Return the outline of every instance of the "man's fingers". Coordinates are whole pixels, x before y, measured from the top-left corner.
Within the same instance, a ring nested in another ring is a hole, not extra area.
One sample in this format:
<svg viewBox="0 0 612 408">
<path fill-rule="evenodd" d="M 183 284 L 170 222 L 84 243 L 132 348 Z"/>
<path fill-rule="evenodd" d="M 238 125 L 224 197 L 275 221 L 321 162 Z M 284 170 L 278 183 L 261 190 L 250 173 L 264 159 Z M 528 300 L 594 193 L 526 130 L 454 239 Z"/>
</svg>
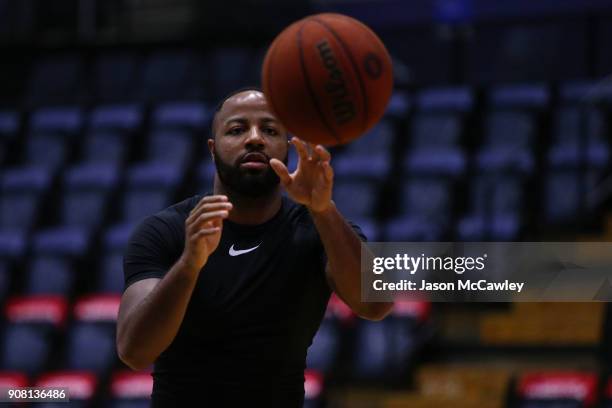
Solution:
<svg viewBox="0 0 612 408">
<path fill-rule="evenodd" d="M 190 214 L 192 214 L 195 212 L 202 206 L 209 203 L 222 202 L 226 202 L 228 201 L 228 197 L 224 195 L 210 195 L 202 198 L 195 207 L 191 210 Z"/>
<path fill-rule="evenodd" d="M 199 230 L 194 234 L 191 237 L 192 240 L 195 240 L 218 233 L 221 229 L 220 227 L 212 227 L 208 228 L 203 228 Z"/>
<path fill-rule="evenodd" d="M 306 162 L 309 160 L 309 156 L 308 149 L 305 143 L 298 138 L 297 137 L 293 137 L 292 139 L 292 143 L 295 147 L 298 153 L 301 162 L 302 161 Z"/>
<path fill-rule="evenodd" d="M 325 180 L 328 182 L 332 182 L 333 180 L 333 176 L 334 174 L 333 169 L 328 161 L 320 162 L 323 169 L 324 173 Z"/>
<path fill-rule="evenodd" d="M 229 216 L 229 212 L 225 210 L 220 210 L 218 211 L 206 212 L 202 214 L 193 221 L 188 227 L 189 231 L 193 231 L 199 228 L 203 224 L 215 220 L 221 220 L 226 218 Z"/>
<path fill-rule="evenodd" d="M 288 170 L 284 164 L 280 160 L 276 159 L 270 159 L 270 165 L 274 171 L 279 177 L 284 187 L 288 186 L 292 181 L 291 177 Z"/>
<path fill-rule="evenodd" d="M 327 149 L 325 149 L 322 145 L 318 145 L 314 148 L 314 152 L 316 156 L 320 161 L 329 162 L 331 159 L 331 155 Z"/>
<path fill-rule="evenodd" d="M 196 210 L 191 212 L 189 217 L 186 219 L 187 224 L 190 224 L 202 214 L 208 212 L 222 210 L 230 211 L 233 207 L 232 203 L 225 201 L 219 201 L 217 202 L 204 203 Z"/>
</svg>

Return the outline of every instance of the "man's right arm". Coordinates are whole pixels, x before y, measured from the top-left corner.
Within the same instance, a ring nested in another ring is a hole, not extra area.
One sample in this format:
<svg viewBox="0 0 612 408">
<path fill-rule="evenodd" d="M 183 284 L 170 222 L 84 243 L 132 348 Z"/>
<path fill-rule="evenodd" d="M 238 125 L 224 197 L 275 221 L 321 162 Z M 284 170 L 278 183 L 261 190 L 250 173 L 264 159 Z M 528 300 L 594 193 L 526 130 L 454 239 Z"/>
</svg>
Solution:
<svg viewBox="0 0 612 408">
<path fill-rule="evenodd" d="M 134 283 L 127 288 L 122 297 L 118 316 L 116 346 L 120 359 L 131 368 L 137 370 L 149 367 L 171 343 L 175 337 L 182 322 L 199 275 L 209 256 L 219 245 L 223 222 L 232 207 L 225 196 L 207 196 L 201 200 L 191 212 L 185 223 L 185 247 L 181 256 L 162 279 L 156 278 L 143 279 Z"/>
</svg>

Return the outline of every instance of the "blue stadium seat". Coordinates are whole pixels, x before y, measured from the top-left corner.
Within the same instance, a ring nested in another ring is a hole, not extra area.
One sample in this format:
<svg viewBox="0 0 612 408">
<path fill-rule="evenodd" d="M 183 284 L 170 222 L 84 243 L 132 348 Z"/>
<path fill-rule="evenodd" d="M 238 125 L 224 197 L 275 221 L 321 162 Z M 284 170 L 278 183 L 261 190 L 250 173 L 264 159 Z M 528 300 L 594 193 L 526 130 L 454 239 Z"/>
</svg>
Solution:
<svg viewBox="0 0 612 408">
<path fill-rule="evenodd" d="M 112 408 L 148 408 L 151 403 L 150 399 L 153 385 L 153 379 L 150 373 L 144 372 L 119 371 L 112 374 L 110 384 L 109 401 L 105 406 Z"/>
<path fill-rule="evenodd" d="M 341 334 L 337 323 L 327 313 L 319 328 L 307 353 L 306 366 L 311 369 L 315 369 L 324 373 L 329 373 L 336 361 L 340 348 Z"/>
<path fill-rule="evenodd" d="M 147 160 L 154 162 L 158 162 L 172 164 L 180 166 L 188 166 L 194 153 L 194 138 L 192 134 L 183 130 L 157 130 L 151 134 L 147 150 Z"/>
<path fill-rule="evenodd" d="M 478 154 L 477 159 L 478 167 L 484 171 L 510 171 L 522 173 L 529 173 L 533 171 L 535 163 L 533 152 L 535 148 L 536 124 L 529 113 L 521 112 L 493 112 L 485 119 L 485 142 Z"/>
<path fill-rule="evenodd" d="M 0 230 L 8 230 L 29 231 L 36 223 L 39 212 L 42 205 L 42 200 L 49 189 L 51 185 L 52 179 L 51 174 L 43 168 L 39 167 L 20 167 L 7 170 L 2 174 L 0 201 Z"/>
<path fill-rule="evenodd" d="M 333 157 L 333 165 L 336 177 L 339 178 L 359 177 L 361 179 L 365 178 L 372 180 L 383 181 L 387 176 L 391 168 L 393 147 L 395 136 L 395 130 L 392 121 L 387 119 L 383 119 L 373 128 L 364 135 L 347 146 L 344 150 Z"/>
<path fill-rule="evenodd" d="M 550 91 L 545 85 L 537 83 L 522 83 L 524 84 L 499 85 L 492 87 L 489 91 L 487 98 L 487 105 L 496 110 L 520 110 L 539 111 L 547 108 L 550 102 Z"/>
<path fill-rule="evenodd" d="M 606 113 L 602 110 L 601 103 L 612 100 L 612 86 L 595 82 L 581 81 L 574 81 L 562 85 L 560 89 L 561 107 L 555 111 L 552 142 L 548 152 L 548 163 L 551 168 L 577 168 L 583 164 L 590 168 L 603 168 L 610 162 L 610 143 L 606 140 L 610 125 Z"/>
<path fill-rule="evenodd" d="M 62 198 L 60 222 L 62 226 L 75 227 L 94 228 L 104 222 L 104 217 L 108 202 L 113 191 L 117 186 L 119 181 L 119 170 L 117 166 L 112 164 L 86 164 L 72 167 L 65 172 L 63 181 L 64 193 Z"/>
<path fill-rule="evenodd" d="M 429 303 L 423 302 L 397 302 L 391 315 L 381 322 L 375 322 L 363 320 L 359 321 L 354 339 L 355 345 L 352 361 L 352 372 L 355 378 L 383 381 L 404 375 L 411 360 L 429 336 L 429 330 L 424 323 L 428 319 L 430 307 Z"/>
<path fill-rule="evenodd" d="M 142 79 L 137 94 L 138 99 L 144 102 L 167 100 L 190 100 L 203 97 L 202 90 L 203 72 L 205 68 L 197 55 L 189 52 L 176 51 L 172 52 L 153 54 L 145 61 L 142 74 Z"/>
<path fill-rule="evenodd" d="M 548 152 L 548 162 L 551 167 L 579 167 L 583 161 L 587 167 L 604 168 L 610 161 L 610 146 L 606 139 L 607 126 L 603 112 L 594 109 L 575 107 L 565 107 L 558 110 L 555 115 L 555 129 L 552 144 Z"/>
<path fill-rule="evenodd" d="M 121 224 L 110 228 L 105 232 L 103 240 L 104 242 L 104 248 L 99 270 L 96 291 L 102 293 L 122 293 L 124 289 L 123 258 L 124 250 L 134 226 L 135 225 L 129 224 Z"/>
<path fill-rule="evenodd" d="M 215 164 L 210 159 L 204 161 L 198 166 L 197 171 L 197 177 L 198 193 L 203 194 L 207 192 L 212 192 L 213 190 L 214 177 L 216 172 Z M 291 170 L 291 163 L 289 167 Z"/>
<path fill-rule="evenodd" d="M 169 128 L 173 129 L 180 128 L 187 128 L 191 130 L 199 130 L 208 125 L 212 117 L 212 112 L 208 109 L 206 105 L 200 102 L 171 102 L 158 105 L 153 112 L 152 116 L 153 126 L 158 129 L 161 128 Z"/>
<path fill-rule="evenodd" d="M 411 140 L 402 162 L 404 173 L 412 175 L 435 175 L 455 178 L 460 176 L 464 173 L 466 166 L 466 157 L 461 145 L 461 141 L 466 116 L 471 112 L 474 102 L 473 92 L 468 87 L 453 87 L 451 88 L 433 88 L 422 91 L 416 96 L 416 108 L 411 125 Z"/>
<path fill-rule="evenodd" d="M 597 399 L 598 385 L 597 375 L 595 373 L 562 371 L 558 372 L 552 371 L 550 372 L 536 372 L 522 375 L 517 382 L 517 401 L 516 406 L 519 408 L 580 408 L 592 406 Z"/>
<path fill-rule="evenodd" d="M 171 204 L 177 189 L 182 181 L 183 175 L 182 166 L 158 163 L 144 163 L 134 165 L 128 169 L 127 189 L 122 200 L 122 222 L 136 222 L 149 215 L 156 213 Z"/>
<path fill-rule="evenodd" d="M 55 107 L 51 108 L 40 108 L 33 113 L 30 122 L 30 131 L 36 133 L 53 133 L 65 135 L 73 135 L 78 133 L 83 123 L 83 114 L 80 108 L 76 107 Z"/>
<path fill-rule="evenodd" d="M 334 183 L 334 190 L 333 194 L 334 200 L 338 208 L 346 218 L 351 219 L 374 218 L 379 195 L 379 184 L 375 182 L 349 179 L 337 179 Z"/>
<path fill-rule="evenodd" d="M 580 170 L 551 170 L 547 176 L 544 191 L 544 197 L 545 221 L 553 223 L 568 222 L 576 219 L 583 212 L 589 211 L 591 204 L 590 200 L 597 191 L 597 182 L 602 173 L 598 171 L 592 170 L 581 176 Z"/>
<path fill-rule="evenodd" d="M 81 59 L 75 56 L 56 56 L 40 61 L 33 66 L 26 92 L 25 101 L 28 106 L 42 106 L 71 104 L 76 103 L 81 95 L 80 88 L 82 69 L 82 63 Z"/>
<path fill-rule="evenodd" d="M 11 140 L 15 138 L 19 130 L 20 122 L 20 115 L 17 111 L 9 110 L 0 110 L 0 141 L 6 141 Z"/>
<path fill-rule="evenodd" d="M 415 116 L 412 125 L 412 142 L 404 162 L 405 171 L 415 174 L 440 174 L 452 176 L 460 175 L 464 172 L 466 164 L 465 155 L 460 146 L 460 139 L 462 131 L 462 120 L 460 116 L 454 113 L 420 113 Z"/>
<path fill-rule="evenodd" d="M 517 237 L 521 224 L 525 196 L 524 191 L 523 181 L 520 177 L 499 175 L 492 174 L 476 177 L 470 185 L 468 214 L 460 220 L 457 227 L 458 236 L 463 240 L 479 240 L 489 238 L 500 240 L 510 240 Z"/>
<path fill-rule="evenodd" d="M 419 93 L 416 98 L 416 107 L 419 112 L 451 112 L 464 114 L 468 113 L 473 109 L 474 101 L 474 96 L 472 90 L 467 87 L 439 87 L 424 90 Z"/>
<path fill-rule="evenodd" d="M 64 371 L 45 372 L 35 381 L 34 386 L 39 387 L 55 387 L 68 388 L 70 391 L 70 407 L 83 408 L 91 407 L 93 399 L 97 392 L 98 385 L 100 380 L 94 373 L 86 371 L 68 370 Z M 37 403 L 37 407 L 46 408 L 61 408 L 66 406 L 66 402 L 44 402 Z"/>
<path fill-rule="evenodd" d="M 412 102 L 409 96 L 404 92 L 395 90 L 392 95 L 387 106 L 385 113 L 385 117 L 399 119 L 403 119 L 407 116 L 409 111 L 411 107 Z"/>
<path fill-rule="evenodd" d="M 93 69 L 92 87 L 93 99 L 99 103 L 112 103 L 130 101 L 134 100 L 135 84 L 139 74 L 139 64 L 136 56 L 128 54 L 110 54 L 100 56 L 96 59 Z"/>
<path fill-rule="evenodd" d="M 141 125 L 143 117 L 142 107 L 134 104 L 113 104 L 100 106 L 94 109 L 91 113 L 89 119 L 89 123 L 90 129 L 99 130 L 111 130 L 128 132 L 133 131 Z"/>
<path fill-rule="evenodd" d="M 53 170 L 67 161 L 71 152 L 71 148 L 75 143 L 75 137 L 78 133 L 82 125 L 83 121 L 82 113 L 79 108 L 44 108 L 33 113 L 30 123 L 30 135 L 26 141 L 26 152 L 25 163 L 40 166 L 45 166 Z"/>
<path fill-rule="evenodd" d="M 65 355 L 63 367 L 74 370 L 85 370 L 97 373 L 99 375 L 105 375 L 119 362 L 115 349 L 115 332 L 117 316 L 121 297 L 117 295 L 91 295 L 82 297 L 75 303 L 73 311 L 73 322 L 68 331 Z"/>
<path fill-rule="evenodd" d="M 5 370 L 17 370 L 32 375 L 36 375 L 43 369 L 50 359 L 57 336 L 66 317 L 66 301 L 60 297 L 27 297 L 13 298 L 8 301 L 5 308 L 7 323 L 3 332 L 1 361 L 0 366 Z"/>
<path fill-rule="evenodd" d="M 131 133 L 114 130 L 98 130 L 89 132 L 85 138 L 80 157 L 82 162 L 112 164 L 121 165 L 126 161 L 129 145 L 131 142 Z"/>
<path fill-rule="evenodd" d="M 79 228 L 63 228 L 39 231 L 35 236 L 33 242 L 33 254 L 26 277 L 25 294 L 49 294 L 69 296 L 73 290 L 76 280 L 74 265 L 75 260 L 82 258 L 88 250 L 91 237 L 87 232 Z"/>
<path fill-rule="evenodd" d="M 338 358 L 341 351 L 343 333 L 353 321 L 354 316 L 352 312 L 344 302 L 337 295 L 332 294 L 327 306 L 323 321 L 316 334 L 311 345 L 308 349 L 306 363 L 307 369 L 314 370 L 323 374 L 329 373 L 338 362 Z"/>
<path fill-rule="evenodd" d="M 401 190 L 400 205 L 400 213 L 386 223 L 385 234 L 385 240 L 392 241 L 402 241 L 423 240 L 427 241 L 440 239 L 449 229 L 449 221 L 452 208 L 451 181 L 443 178 L 418 178 L 405 181 Z"/>
<path fill-rule="evenodd" d="M 24 231 L 14 230 L 0 230 L 0 260 L 20 260 L 26 253 L 28 242 L 27 235 Z"/>
</svg>

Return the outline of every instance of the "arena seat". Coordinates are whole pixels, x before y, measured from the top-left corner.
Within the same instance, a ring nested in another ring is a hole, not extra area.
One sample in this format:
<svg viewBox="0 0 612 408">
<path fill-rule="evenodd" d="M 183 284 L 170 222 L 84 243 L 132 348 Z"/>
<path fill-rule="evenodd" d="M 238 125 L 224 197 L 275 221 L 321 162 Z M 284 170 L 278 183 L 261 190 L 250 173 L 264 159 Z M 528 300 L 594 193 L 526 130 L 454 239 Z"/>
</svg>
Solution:
<svg viewBox="0 0 612 408">
<path fill-rule="evenodd" d="M 593 406 L 597 398 L 597 390 L 598 384 L 597 375 L 593 373 L 579 372 L 550 371 L 524 374 L 518 380 L 517 386 L 518 408 L 580 408 Z"/>
<path fill-rule="evenodd" d="M 23 372 L 30 376 L 38 374 L 50 361 L 57 338 L 63 327 L 66 317 L 67 304 L 64 298 L 52 296 L 35 296 L 31 297 L 16 297 L 9 299 L 5 307 L 6 326 L 3 331 L 2 342 L 1 366 L 5 370 L 15 370 Z"/>
<path fill-rule="evenodd" d="M 32 256 L 25 279 L 26 281 L 24 290 L 26 294 L 49 294 L 70 296 L 75 288 L 78 277 L 76 273 L 76 263 L 86 255 L 91 241 L 91 236 L 83 229 L 67 227 L 68 228 L 42 230 L 34 235 L 32 246 Z"/>
<path fill-rule="evenodd" d="M 42 167 L 18 167 L 5 170 L 2 175 L 0 202 L 0 229 L 4 231 L 9 230 L 23 231 L 28 232 L 35 225 L 46 194 L 51 187 L 52 179 L 52 175 Z"/>
<path fill-rule="evenodd" d="M 450 180 L 439 177 L 417 177 L 405 180 L 401 190 L 400 203 L 400 212 L 393 218 L 387 221 L 384 234 L 385 240 L 395 241 L 438 240 L 448 231 L 450 224 L 450 214 L 452 207 L 452 193 Z"/>
<path fill-rule="evenodd" d="M 136 222 L 165 208 L 170 205 L 176 191 L 182 181 L 184 171 L 180 165 L 150 162 L 133 164 L 127 171 L 127 186 L 121 204 L 122 222 Z"/>
<path fill-rule="evenodd" d="M 146 372 L 118 371 L 113 373 L 110 383 L 109 400 L 106 406 L 109 408 L 148 408 L 151 403 L 151 396 L 153 385 L 153 379 L 150 373 Z"/>
<path fill-rule="evenodd" d="M 76 301 L 73 308 L 73 321 L 67 332 L 67 340 L 63 367 L 67 369 L 92 371 L 102 376 L 108 374 L 113 367 L 118 364 L 118 360 L 115 348 L 115 334 L 117 317 L 120 301 L 120 295 L 103 295 L 94 294 L 84 296 Z"/>
<path fill-rule="evenodd" d="M 517 177 L 491 174 L 478 176 L 470 183 L 468 213 L 458 221 L 457 232 L 460 239 L 465 240 L 479 240 L 483 239 L 506 240 L 511 240 L 517 237 L 521 227 L 524 202 L 524 189 L 522 180 Z"/>
<path fill-rule="evenodd" d="M 355 342 L 352 363 L 352 373 L 357 379 L 383 383 L 392 379 L 402 378 L 406 373 L 404 372 L 419 349 L 429 334 L 424 324 L 428 319 L 430 311 L 430 304 L 426 302 L 404 301 L 397 301 L 391 314 L 381 322 L 359 320 L 354 337 Z"/>
<path fill-rule="evenodd" d="M 41 374 L 33 384 L 37 387 L 57 387 L 68 388 L 70 393 L 70 401 L 69 405 L 72 407 L 83 408 L 89 407 L 98 390 L 99 379 L 93 373 L 85 371 L 52 371 Z M 37 404 L 37 407 L 48 408 L 58 408 L 66 406 L 66 402 L 45 402 Z"/>
<path fill-rule="evenodd" d="M 107 230 L 104 234 L 103 239 L 103 252 L 101 256 L 100 268 L 95 288 L 96 292 L 107 293 L 122 293 L 124 288 L 123 259 L 123 253 L 129 237 L 134 226 L 130 224 L 120 224 Z"/>
</svg>

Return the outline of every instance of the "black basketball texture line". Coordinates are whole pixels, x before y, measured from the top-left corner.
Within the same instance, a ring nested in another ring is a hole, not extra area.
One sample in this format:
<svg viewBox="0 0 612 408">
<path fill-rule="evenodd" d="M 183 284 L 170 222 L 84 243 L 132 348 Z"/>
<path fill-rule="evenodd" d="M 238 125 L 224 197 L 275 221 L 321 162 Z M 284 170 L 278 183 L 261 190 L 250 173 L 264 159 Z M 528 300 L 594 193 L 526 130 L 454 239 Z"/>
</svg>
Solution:
<svg viewBox="0 0 612 408">
<path fill-rule="evenodd" d="M 320 103 L 313 89 L 311 80 L 308 74 L 305 63 L 304 58 L 304 53 L 302 37 L 302 33 L 306 22 L 303 22 L 299 29 L 297 33 L 297 46 L 299 50 L 300 56 L 300 64 L 303 76 L 305 80 L 305 84 L 311 98 L 313 105 L 314 105 L 320 120 L 327 129 L 332 136 L 339 142 L 337 143 L 343 143 L 339 135 L 338 135 L 330 124 L 326 119 L 322 111 Z"/>
<path fill-rule="evenodd" d="M 320 20 L 316 18 L 311 19 L 324 27 L 327 31 L 331 33 L 342 48 L 344 53 L 348 58 L 357 77 L 362 97 L 363 105 L 363 109 L 362 128 L 364 131 L 368 122 L 367 119 L 369 115 L 369 105 L 368 96 L 365 90 L 365 85 L 363 79 L 360 74 L 359 67 L 354 58 L 349 48 L 343 40 L 336 31 L 325 22 Z"/>
</svg>

